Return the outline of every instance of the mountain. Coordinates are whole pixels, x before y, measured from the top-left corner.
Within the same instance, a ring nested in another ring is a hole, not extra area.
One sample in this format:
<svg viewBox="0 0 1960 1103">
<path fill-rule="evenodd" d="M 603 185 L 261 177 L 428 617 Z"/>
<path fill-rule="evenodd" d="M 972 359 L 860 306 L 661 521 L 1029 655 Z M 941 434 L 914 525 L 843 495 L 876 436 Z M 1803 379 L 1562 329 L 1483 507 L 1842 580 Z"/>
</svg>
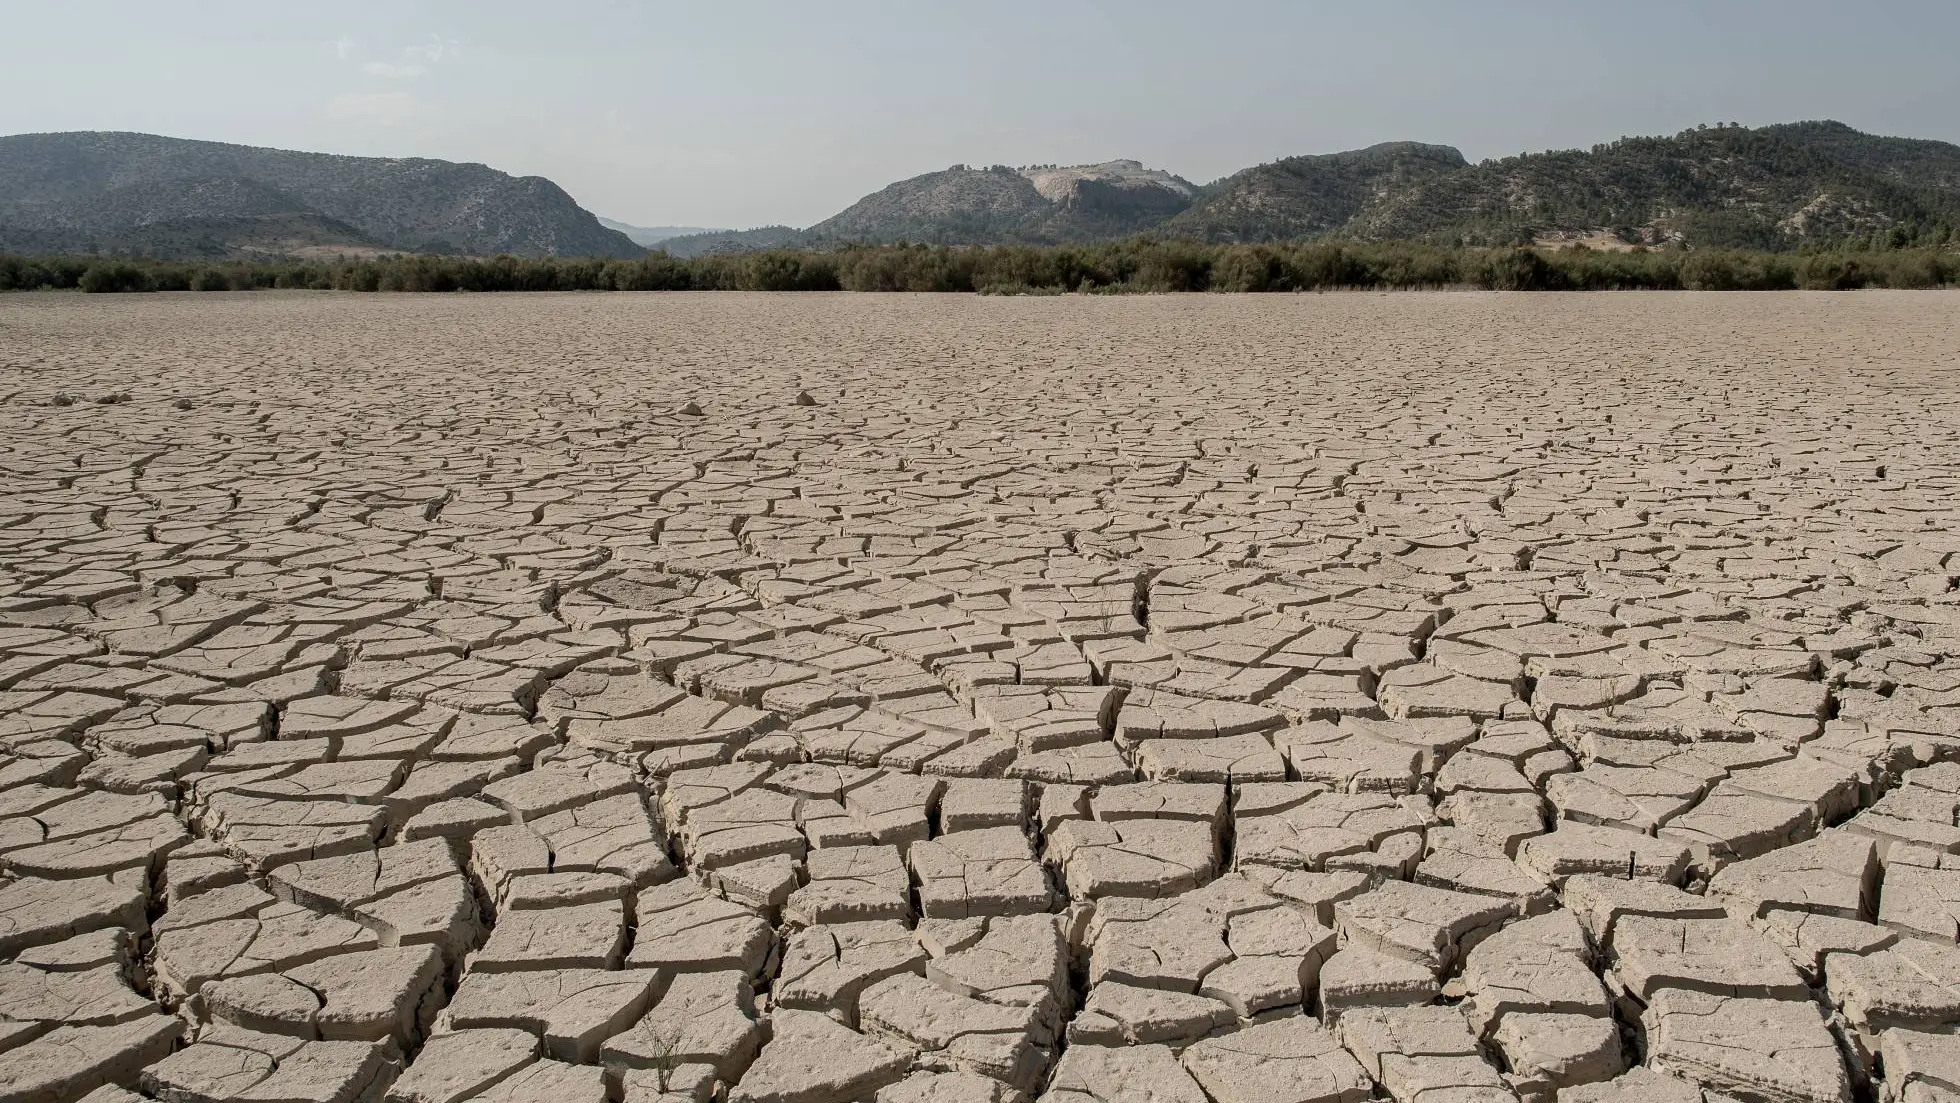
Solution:
<svg viewBox="0 0 1960 1103">
<path fill-rule="evenodd" d="M 1293 157 L 1249 168 L 1206 187 L 1199 201 L 1163 224 L 1164 234 L 1212 242 L 1250 242 L 1320 237 L 1342 228 L 1366 208 L 1422 183 L 1461 170 L 1469 164 L 1454 147 L 1394 141 L 1350 152 Z"/>
<path fill-rule="evenodd" d="M 597 219 L 548 180 L 440 160 L 340 157 L 122 133 L 34 134 L 0 138 L 0 252 L 130 252 L 175 257 L 368 255 L 408 251 L 473 254 L 641 256 L 648 245 L 679 257 L 901 241 L 950 245 L 1087 243 L 1144 234 L 1219 243 L 1318 240 L 1494 245 L 1562 241 L 1783 249 L 1883 234 L 1902 242 L 1945 242 L 1960 225 L 1960 145 L 1866 134 L 1838 122 L 1812 121 L 1762 127 L 1716 126 L 1473 163 L 1448 146 L 1396 141 L 1347 152 L 1282 158 L 1202 185 L 1130 159 L 1072 166 L 954 167 L 893 183 L 806 230 L 776 225 L 741 231 L 637 226 Z"/>
<path fill-rule="evenodd" d="M 1628 240 L 1774 249 L 1898 229 L 1914 238 L 1960 222 L 1960 146 L 1940 142 L 1872 136 L 1837 122 L 1820 120 L 1751 129 L 1733 125 L 1690 129 L 1670 137 L 1634 137 L 1584 150 L 1553 151 L 1482 162 L 1390 192 L 1361 210 L 1337 231 L 1342 236 L 1373 240 L 1408 239 L 1500 244 L 1607 229 Z"/>
<path fill-rule="evenodd" d="M 1198 189 L 1179 177 L 1127 159 L 1093 165 L 972 168 L 960 165 L 895 183 L 808 229 L 812 241 L 918 242 L 946 244 L 1049 244 L 1124 236 L 1152 228 L 1188 207 Z"/>
<path fill-rule="evenodd" d="M 1625 138 L 1585 150 L 1550 151 L 1472 164 L 1450 146 L 1395 141 L 1342 153 L 1290 157 L 1243 170 L 1201 187 L 1130 160 L 1083 166 L 973 169 L 962 165 L 896 182 L 801 233 L 783 227 L 669 240 L 660 246 L 681 255 L 894 240 L 955 245 L 1087 242 L 1140 234 L 1218 243 L 1307 240 L 1414 241 L 1492 245 L 1569 240 L 1783 249 L 1881 233 L 1928 242 L 1960 225 L 1960 145 L 1871 135 L 1823 120 L 1762 127 L 1698 127 L 1670 136 Z"/>
<path fill-rule="evenodd" d="M 804 248 L 810 243 L 805 231 L 783 225 L 774 225 L 746 230 L 714 230 L 666 239 L 658 243 L 657 248 L 673 256 L 685 258 L 709 255 L 742 253 L 776 249 Z"/>
<path fill-rule="evenodd" d="M 623 233 L 638 245 L 650 248 L 662 242 L 677 237 L 707 234 L 725 233 L 729 231 L 706 227 L 676 226 L 646 227 L 633 225 L 599 216 L 598 221 L 603 227 Z"/>
<path fill-rule="evenodd" d="M 636 257 L 645 253 L 625 235 L 604 227 L 556 185 L 542 177 L 513 177 L 485 166 L 426 159 L 368 158 L 297 152 L 118 132 L 71 132 L 0 137 L 0 252 L 132 252 L 166 256 L 313 255 L 395 252 Z"/>
</svg>

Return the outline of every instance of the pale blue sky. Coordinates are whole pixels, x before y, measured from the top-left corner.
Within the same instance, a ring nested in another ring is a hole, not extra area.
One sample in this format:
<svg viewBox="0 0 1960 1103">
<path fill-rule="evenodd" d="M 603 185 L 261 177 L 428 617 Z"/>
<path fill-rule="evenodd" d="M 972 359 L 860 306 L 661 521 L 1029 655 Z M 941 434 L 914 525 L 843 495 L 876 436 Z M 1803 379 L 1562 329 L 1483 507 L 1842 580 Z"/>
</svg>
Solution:
<svg viewBox="0 0 1960 1103">
<path fill-rule="evenodd" d="M 350 154 L 441 157 L 552 177 L 593 211 L 640 224 L 808 225 L 893 180 L 954 164 L 1081 162 L 1129 156 L 1203 182 L 1260 161 L 1402 138 L 1453 144 L 1475 159 L 1732 120 L 1751 125 L 1831 116 L 1868 131 L 1960 141 L 1960 0 L 1618 0 L 1611 2 L 1360 0 L 1342 3 L 985 0 L 981 2 L 603 2 L 190 0 L 0 1 L 0 133 L 111 128 Z"/>
</svg>

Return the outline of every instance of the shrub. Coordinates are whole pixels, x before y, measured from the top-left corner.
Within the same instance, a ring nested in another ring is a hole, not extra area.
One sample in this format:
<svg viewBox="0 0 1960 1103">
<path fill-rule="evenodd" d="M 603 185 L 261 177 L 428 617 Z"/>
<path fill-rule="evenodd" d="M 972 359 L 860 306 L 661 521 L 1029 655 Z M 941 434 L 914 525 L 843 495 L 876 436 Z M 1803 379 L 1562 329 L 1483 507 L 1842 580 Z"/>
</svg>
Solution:
<svg viewBox="0 0 1960 1103">
<path fill-rule="evenodd" d="M 1286 271 L 1280 257 L 1272 248 L 1265 246 L 1232 246 L 1221 252 L 1211 266 L 1209 288 L 1215 292 L 1264 292 L 1285 290 Z"/>
<path fill-rule="evenodd" d="M 1542 253 L 1535 249 L 1521 247 L 1509 249 L 1487 256 L 1476 281 L 1480 286 L 1496 290 L 1523 291 L 1550 290 L 1557 286 L 1555 270 Z"/>
<path fill-rule="evenodd" d="M 152 287 L 149 275 L 144 269 L 131 262 L 123 261 L 102 261 L 91 265 L 80 275 L 77 285 L 85 293 L 120 293 L 149 291 Z"/>
<path fill-rule="evenodd" d="M 231 278 L 223 270 L 213 267 L 200 268 L 190 281 L 190 290 L 201 292 L 227 291 L 232 289 Z"/>
<path fill-rule="evenodd" d="M 971 251 L 930 248 L 920 245 L 887 248 L 848 247 L 837 255 L 837 278 L 841 289 L 851 291 L 920 292 L 974 291 Z"/>
<path fill-rule="evenodd" d="M 842 289 L 838 277 L 836 258 L 827 254 L 773 251 L 748 255 L 741 266 L 734 289 L 752 291 L 817 291 Z"/>
<path fill-rule="evenodd" d="M 1858 260 L 1848 256 L 1826 254 L 1810 257 L 1804 267 L 1801 279 L 1801 286 L 1807 289 L 1820 290 L 1851 290 L 1866 286 L 1866 275 Z"/>
<path fill-rule="evenodd" d="M 1492 248 L 1401 243 L 1291 243 L 1216 245 L 1140 238 L 1080 245 L 962 247 L 915 245 L 851 245 L 832 251 L 779 251 L 681 258 L 655 252 L 637 260 L 406 255 L 326 263 L 284 261 L 180 264 L 141 259 L 0 256 L 0 290 L 73 289 L 91 291 L 305 289 L 422 292 L 761 290 L 765 291 L 974 292 L 997 294 L 1218 291 L 1269 292 L 1361 288 L 1399 289 L 1462 286 L 1509 290 L 1601 290 L 1634 289 L 1754 290 L 1932 287 L 1960 283 L 1960 252 L 1939 248 L 1840 248 L 1795 254 L 1723 249 L 1543 250 L 1521 245 Z"/>
</svg>

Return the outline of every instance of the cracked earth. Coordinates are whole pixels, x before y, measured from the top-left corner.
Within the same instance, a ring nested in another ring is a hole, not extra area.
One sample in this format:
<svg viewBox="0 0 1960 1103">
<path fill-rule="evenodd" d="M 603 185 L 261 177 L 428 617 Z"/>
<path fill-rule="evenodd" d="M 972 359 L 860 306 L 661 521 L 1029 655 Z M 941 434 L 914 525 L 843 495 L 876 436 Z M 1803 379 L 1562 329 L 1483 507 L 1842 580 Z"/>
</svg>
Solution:
<svg viewBox="0 0 1960 1103">
<path fill-rule="evenodd" d="M 1369 295 L 1022 300 L 880 296 L 13 296 L 0 307 L 0 1100 L 1098 1103 L 1828 1103 L 1960 1100 L 1960 295 Z"/>
</svg>

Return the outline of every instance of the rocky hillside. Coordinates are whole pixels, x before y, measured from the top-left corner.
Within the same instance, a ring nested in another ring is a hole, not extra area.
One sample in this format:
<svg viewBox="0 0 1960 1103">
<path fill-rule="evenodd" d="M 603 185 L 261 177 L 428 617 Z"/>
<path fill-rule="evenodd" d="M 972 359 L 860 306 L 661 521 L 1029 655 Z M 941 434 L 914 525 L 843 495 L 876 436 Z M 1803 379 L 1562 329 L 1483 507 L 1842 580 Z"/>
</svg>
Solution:
<svg viewBox="0 0 1960 1103">
<path fill-rule="evenodd" d="M 1291 157 L 1248 168 L 1204 186 L 1130 159 L 1076 166 L 954 167 L 896 182 L 807 229 L 774 225 L 743 231 L 606 225 L 545 178 L 510 176 L 484 166 L 431 160 L 339 157 L 121 133 L 38 134 L 0 138 L 0 252 L 129 252 L 168 257 L 367 254 L 404 251 L 458 254 L 639 256 L 645 243 L 678 256 L 905 241 L 949 245 L 1086 243 L 1145 234 L 1215 243 L 1333 240 L 1493 245 L 1555 240 L 1783 249 L 1855 239 L 1925 244 L 1950 242 L 1960 224 L 1960 145 L 1871 135 L 1824 120 L 1763 127 L 1718 126 L 1471 164 L 1452 147 L 1399 141 L 1341 153 Z"/>
<path fill-rule="evenodd" d="M 1556 151 L 1483 162 L 1394 191 L 1362 209 L 1338 232 L 1343 236 L 1373 240 L 1404 239 L 1504 243 L 1607 229 L 1624 240 L 1775 249 L 1883 232 L 1921 241 L 1960 222 L 1960 145 L 1867 135 L 1836 122 L 1808 122 L 1759 128 L 1721 127 L 1688 130 L 1670 137 L 1629 138 L 1587 150 Z"/>
<path fill-rule="evenodd" d="M 1949 240 L 1960 223 L 1960 146 L 1941 142 L 1873 136 L 1827 120 L 1750 129 L 1737 126 L 1696 128 L 1672 136 L 1627 138 L 1583 150 L 1552 151 L 1472 164 L 1451 147 L 1398 141 L 1342 153 L 1293 157 L 1246 169 L 1203 187 L 1129 160 L 1080 167 L 954 168 L 897 182 L 800 234 L 777 228 L 752 236 L 733 234 L 668 242 L 701 252 L 869 241 L 968 244 L 1084 242 L 1145 233 L 1217 243 L 1324 239 L 1485 244 L 1582 239 L 1779 249 L 1877 234 L 1920 243 Z"/>
<path fill-rule="evenodd" d="M 973 168 L 961 165 L 895 183 L 808 229 L 811 241 L 906 241 L 945 244 L 1052 244 L 1123 236 L 1153 228 L 1188 207 L 1197 189 L 1179 177 L 1126 160 L 1095 165 Z"/>
<path fill-rule="evenodd" d="M 1340 229 L 1364 209 L 1425 182 L 1465 168 L 1467 160 L 1453 147 L 1394 141 L 1359 150 L 1324 155 L 1292 157 L 1247 169 L 1208 186 L 1199 202 L 1169 221 L 1164 228 L 1166 234 L 1213 242 L 1266 241 L 1320 237 Z"/>
<path fill-rule="evenodd" d="M 65 252 L 128 251 L 169 257 L 393 251 L 470 254 L 642 256 L 644 250 L 623 234 L 604 227 L 559 187 L 542 177 L 514 177 L 482 165 L 423 159 L 367 158 L 296 152 L 127 133 L 79 132 L 0 137 L 0 251 Z"/>
</svg>

